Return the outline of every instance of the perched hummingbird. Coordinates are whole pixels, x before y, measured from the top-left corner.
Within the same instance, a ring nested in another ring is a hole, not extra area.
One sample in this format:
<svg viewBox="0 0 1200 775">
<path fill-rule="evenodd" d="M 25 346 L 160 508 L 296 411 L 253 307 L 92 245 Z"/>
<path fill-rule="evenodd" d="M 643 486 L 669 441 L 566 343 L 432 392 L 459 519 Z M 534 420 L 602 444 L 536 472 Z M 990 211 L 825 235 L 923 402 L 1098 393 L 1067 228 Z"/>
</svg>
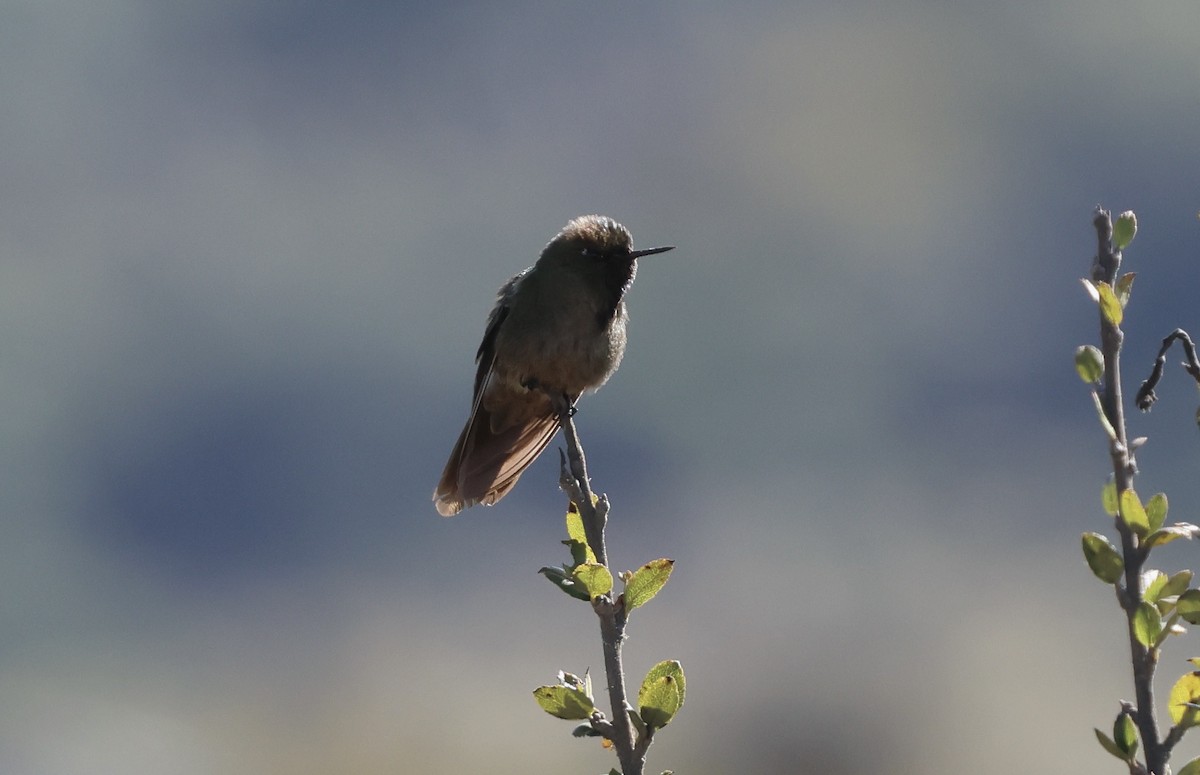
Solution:
<svg viewBox="0 0 1200 775">
<path fill-rule="evenodd" d="M 501 287 L 476 356 L 477 365 L 471 414 L 454 447 L 432 499 L 442 516 L 451 516 L 474 504 L 492 505 L 502 498 L 546 447 L 561 426 L 556 406 L 572 407 L 585 390 L 600 388 L 618 368 L 626 346 L 627 310 L 622 298 L 636 276 L 637 258 L 670 250 L 673 246 L 633 251 L 630 231 L 609 217 L 590 215 L 573 219 L 547 244 L 535 265 L 517 274 Z"/>
</svg>

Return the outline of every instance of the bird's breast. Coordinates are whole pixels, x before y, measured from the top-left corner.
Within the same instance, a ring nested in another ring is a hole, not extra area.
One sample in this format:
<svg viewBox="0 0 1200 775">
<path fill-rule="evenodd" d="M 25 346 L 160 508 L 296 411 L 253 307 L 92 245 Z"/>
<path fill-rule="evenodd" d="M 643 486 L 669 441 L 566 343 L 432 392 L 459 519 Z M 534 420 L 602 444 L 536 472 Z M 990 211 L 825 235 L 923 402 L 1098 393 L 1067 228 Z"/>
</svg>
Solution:
<svg viewBox="0 0 1200 775">
<path fill-rule="evenodd" d="M 585 303 L 565 303 L 562 299 L 524 309 L 515 303 L 496 339 L 495 371 L 510 386 L 523 386 L 535 381 L 541 388 L 574 396 L 601 386 L 618 367 L 625 349 L 627 316 L 624 304 L 619 304 L 612 319 L 604 323 L 598 322 L 595 306 Z"/>
</svg>

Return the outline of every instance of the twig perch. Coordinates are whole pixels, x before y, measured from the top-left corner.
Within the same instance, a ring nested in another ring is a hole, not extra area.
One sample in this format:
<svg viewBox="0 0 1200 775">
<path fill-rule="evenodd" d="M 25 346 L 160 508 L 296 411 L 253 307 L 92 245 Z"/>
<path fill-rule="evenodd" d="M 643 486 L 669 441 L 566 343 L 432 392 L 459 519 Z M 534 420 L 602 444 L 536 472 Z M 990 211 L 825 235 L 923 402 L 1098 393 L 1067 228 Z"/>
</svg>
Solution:
<svg viewBox="0 0 1200 775">
<path fill-rule="evenodd" d="M 609 728 L 604 730 L 613 744 L 624 775 L 642 775 L 646 752 L 651 740 L 649 733 L 638 740 L 629 717 L 621 650 L 625 635 L 626 613 L 622 600 L 606 595 L 595 599 L 592 604 L 600 622 L 607 687 L 612 713 Z M 560 485 L 579 510 L 588 542 L 599 564 L 608 567 L 604 533 L 609 507 L 606 496 L 594 499 L 587 473 L 585 457 L 569 410 L 560 412 L 560 421 L 567 443 L 567 452 L 561 456 Z"/>
<path fill-rule="evenodd" d="M 1121 553 L 1124 560 L 1124 589 L 1117 588 L 1119 601 L 1126 615 L 1136 702 L 1128 713 L 1137 727 L 1145 760 L 1145 771 L 1157 775 L 1165 775 L 1171 747 L 1175 742 L 1174 736 L 1165 741 L 1160 740 L 1153 683 L 1159 649 L 1143 646 L 1136 634 L 1136 613 L 1143 598 L 1142 571 L 1145 558 L 1140 539 L 1120 517 L 1115 524 L 1121 543 Z M 1137 468 L 1127 438 L 1120 373 L 1120 354 L 1124 336 L 1119 326 L 1101 313 L 1100 318 L 1100 336 L 1104 365 L 1103 387 L 1100 391 L 1100 400 L 1106 419 L 1115 433 L 1109 438 L 1109 449 L 1117 493 L 1132 490 Z M 1097 236 L 1097 254 L 1092 269 L 1092 280 L 1112 286 L 1117 282 L 1122 256 L 1121 250 L 1114 245 L 1111 213 L 1097 207 L 1093 222 Z M 1130 761 L 1130 773 L 1137 773 L 1141 766 L 1135 761 Z"/>
</svg>

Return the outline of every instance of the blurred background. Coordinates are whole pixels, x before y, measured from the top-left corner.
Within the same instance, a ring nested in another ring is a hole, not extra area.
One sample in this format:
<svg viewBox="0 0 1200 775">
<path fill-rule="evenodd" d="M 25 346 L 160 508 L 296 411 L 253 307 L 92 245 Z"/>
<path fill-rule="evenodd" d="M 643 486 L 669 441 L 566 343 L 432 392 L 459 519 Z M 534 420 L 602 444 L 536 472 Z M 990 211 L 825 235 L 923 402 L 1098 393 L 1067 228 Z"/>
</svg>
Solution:
<svg viewBox="0 0 1200 775">
<path fill-rule="evenodd" d="M 1080 556 L 1080 532 L 1111 529 L 1098 504 L 1109 460 L 1087 391 L 1073 371 L 1072 349 L 1097 338 L 1096 312 L 1079 285 L 1094 255 L 1093 206 L 1137 210 L 1141 230 L 1125 261 L 1139 276 L 1128 312 L 1125 366 L 1130 394 L 1149 369 L 1159 340 L 1177 325 L 1197 332 L 1200 78 L 1195 2 L 1062 2 L 550 3 L 11 0 L 0 11 L 0 204 L 0 770 L 10 774 L 607 772 L 616 759 L 539 710 L 529 693 L 560 670 L 602 670 L 595 618 L 535 573 L 565 559 L 556 454 L 547 454 L 500 505 L 440 520 L 429 497 L 468 408 L 474 355 L 495 290 L 575 215 L 598 212 L 623 221 L 641 247 L 674 243 L 676 252 L 644 261 L 630 296 L 631 344 L 619 375 L 581 405 L 578 421 L 596 488 L 611 495 L 610 555 L 620 568 L 668 555 L 678 562 L 670 586 L 632 621 L 626 652 L 632 684 L 657 660 L 680 658 L 689 676 L 687 705 L 650 751 L 650 772 L 747 773 L 1117 772 L 1093 738 L 1132 693 L 1120 611 Z M 1195 388 L 1172 366 L 1153 415 L 1132 415 L 1132 435 L 1148 435 L 1138 490 L 1169 492 L 1172 520 L 1200 521 Z M 1162 662 L 1161 696 L 1200 648 L 1197 634 L 1171 643 Z M 1195 545 L 1162 550 L 1164 569 L 1200 566 Z M 1200 741 L 1186 740 L 1174 762 L 1200 754 Z"/>
</svg>

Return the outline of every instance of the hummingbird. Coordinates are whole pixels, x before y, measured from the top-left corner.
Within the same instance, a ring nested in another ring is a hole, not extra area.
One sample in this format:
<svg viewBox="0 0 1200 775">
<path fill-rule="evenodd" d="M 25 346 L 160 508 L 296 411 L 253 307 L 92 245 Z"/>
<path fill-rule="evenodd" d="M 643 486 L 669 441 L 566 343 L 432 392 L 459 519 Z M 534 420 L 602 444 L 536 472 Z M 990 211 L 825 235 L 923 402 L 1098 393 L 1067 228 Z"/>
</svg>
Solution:
<svg viewBox="0 0 1200 775">
<path fill-rule="evenodd" d="M 575 404 L 585 391 L 598 389 L 617 371 L 626 347 L 627 310 L 623 298 L 635 278 L 638 258 L 672 250 L 674 245 L 633 251 L 630 231 L 610 217 L 588 215 L 572 219 L 545 247 L 536 263 L 508 280 L 499 290 L 476 356 L 477 367 L 470 415 L 452 451 L 432 498 L 440 515 L 451 516 L 474 504 L 493 505 L 505 496 L 558 432 L 563 411 L 573 415 Z"/>
</svg>

